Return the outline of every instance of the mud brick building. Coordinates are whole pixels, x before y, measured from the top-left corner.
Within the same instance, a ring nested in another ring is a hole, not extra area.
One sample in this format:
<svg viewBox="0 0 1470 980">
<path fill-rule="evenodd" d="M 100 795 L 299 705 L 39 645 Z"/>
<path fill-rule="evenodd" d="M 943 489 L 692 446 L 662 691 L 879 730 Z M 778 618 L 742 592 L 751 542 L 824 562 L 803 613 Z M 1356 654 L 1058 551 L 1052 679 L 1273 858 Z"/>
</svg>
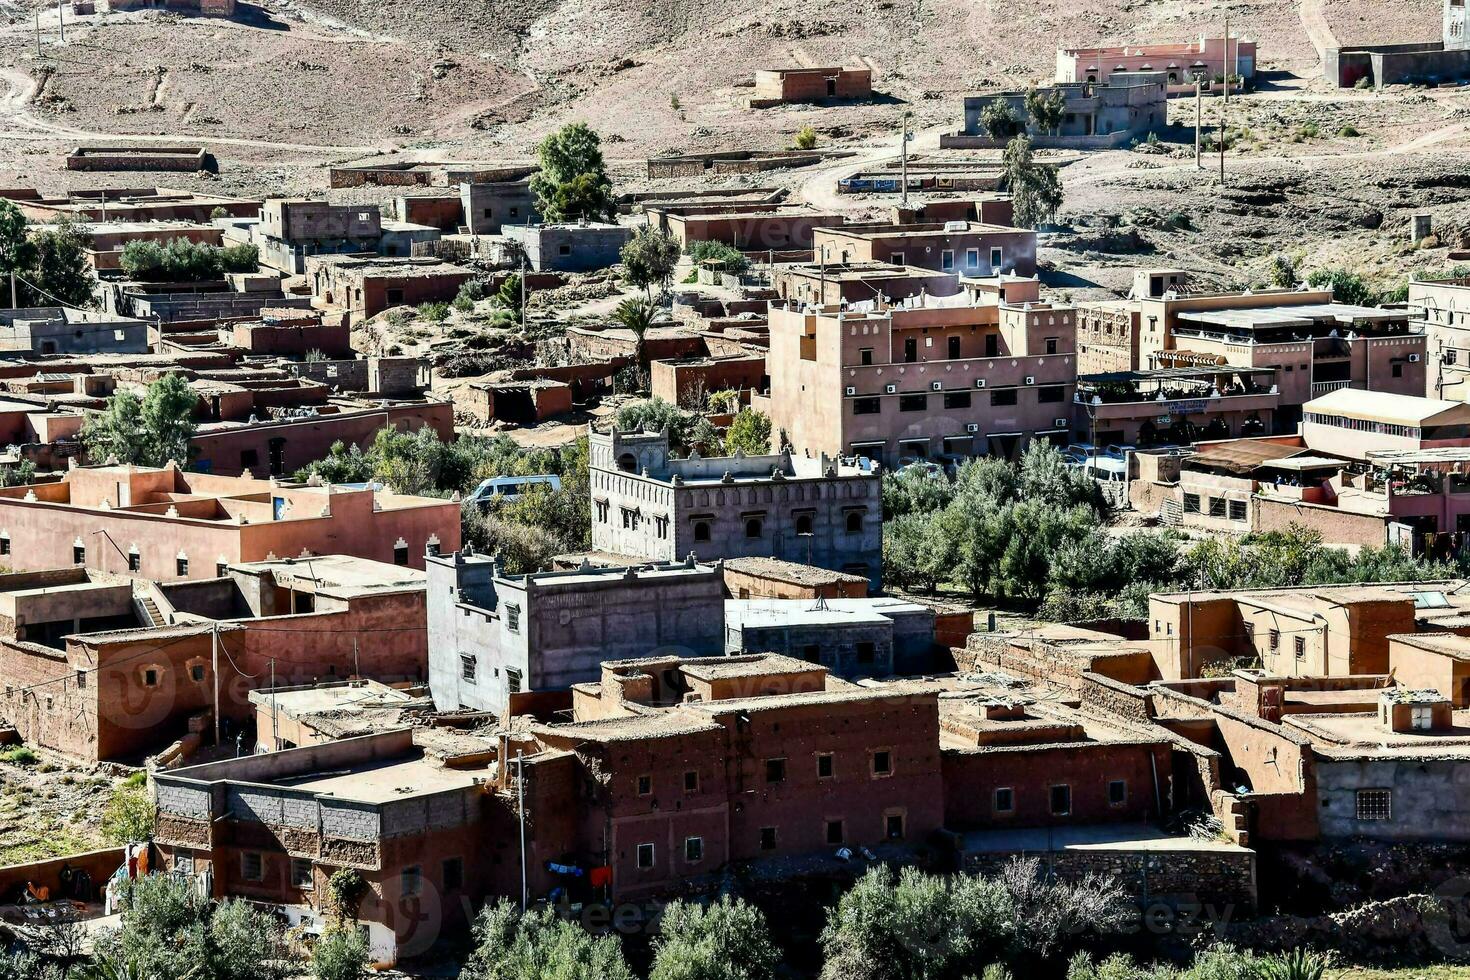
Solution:
<svg viewBox="0 0 1470 980">
<path fill-rule="evenodd" d="M 80 227 L 88 241 L 85 253 L 88 262 L 98 275 L 120 274 L 120 261 L 123 248 L 131 241 L 152 241 L 164 244 L 177 239 L 217 246 L 222 244 L 223 230 L 215 225 L 180 221 L 109 221 L 93 221 Z"/>
<path fill-rule="evenodd" d="M 700 241 L 717 241 L 742 251 L 760 252 L 765 251 L 809 250 L 812 245 L 814 228 L 844 224 L 844 216 L 805 207 L 780 204 L 675 204 L 647 205 L 646 211 L 650 225 L 665 231 L 684 247 Z"/>
<path fill-rule="evenodd" d="M 975 301 L 968 295 L 930 299 L 916 298 L 896 306 L 876 302 L 851 311 L 843 307 L 809 307 L 789 301 L 771 304 L 770 395 L 755 400 L 800 453 L 855 454 L 892 466 L 907 458 L 962 458 L 987 454 L 1012 458 L 1034 440 L 1067 443 L 1071 438 L 1075 373 L 1073 308 L 1035 301 L 1035 280 L 1002 281 L 996 301 Z"/>
<path fill-rule="evenodd" d="M 1067 48 L 1057 49 L 1057 83 L 1105 83 L 1114 73 L 1165 72 L 1168 94 L 1193 94 L 1197 76 L 1207 92 L 1222 89 L 1225 76 L 1237 76 L 1242 80 L 1235 87 L 1253 84 L 1257 57 L 1257 45 L 1254 41 L 1233 36 L 1209 37 L 1202 35 L 1197 42 Z"/>
<path fill-rule="evenodd" d="M 194 146 L 142 145 L 78 146 L 66 157 L 66 169 L 77 171 L 161 171 L 196 172 L 208 169 L 210 156 L 202 147 Z M 125 8 L 127 0 L 119 8 Z"/>
<path fill-rule="evenodd" d="M 0 489 L 0 557 L 19 572 L 76 566 L 162 581 L 215 578 L 230 564 L 306 555 L 343 554 L 422 569 L 426 549 L 456 550 L 461 537 L 458 502 L 410 496 L 367 488 L 291 483 L 181 471 L 173 463 L 163 468 L 112 465 L 73 468 L 58 482 Z"/>
<path fill-rule="evenodd" d="M 729 558 L 722 563 L 727 598 L 739 599 L 762 598 L 790 599 L 843 598 L 862 598 L 868 596 L 868 579 L 864 577 L 766 557 Z"/>
<path fill-rule="evenodd" d="M 0 356 L 18 356 L 22 357 L 103 353 L 145 353 L 149 351 L 148 323 L 134 318 L 62 307 L 43 307 L 0 310 Z"/>
<path fill-rule="evenodd" d="M 326 309 L 340 311 L 346 323 L 353 326 L 394 306 L 415 306 L 429 302 L 448 302 L 454 299 L 461 287 L 476 276 L 474 270 L 429 258 L 397 258 L 357 255 L 307 256 L 306 275 L 316 302 Z"/>
<path fill-rule="evenodd" d="M 78 567 L 0 575 L 0 717 L 14 725 L 25 741 L 89 761 L 138 759 L 177 740 L 192 747 L 211 737 L 213 710 L 217 702 L 227 737 L 247 726 L 256 713 L 249 692 L 258 687 L 307 683 L 356 675 L 388 681 L 422 681 L 428 674 L 423 572 L 339 555 L 318 558 L 228 565 L 209 578 L 160 585 Z"/>
<path fill-rule="evenodd" d="M 823 455 L 813 458 L 791 455 L 670 459 L 667 433 L 590 433 L 590 457 L 593 549 L 670 561 L 692 554 L 701 561 L 738 557 L 774 557 L 865 576 L 876 583 L 881 575 L 881 505 L 877 470 Z"/>
<path fill-rule="evenodd" d="M 954 221 L 899 225 L 888 223 L 853 224 L 815 228 L 813 232 L 814 259 L 819 262 L 847 263 L 880 262 L 970 276 L 993 276 L 1003 274 L 1025 277 L 1035 276 L 1036 236 L 1034 231 L 983 222 Z"/>
<path fill-rule="evenodd" d="M 1167 123 L 1168 72 L 1144 70 L 1128 72 L 1116 71 L 1100 81 L 1058 82 L 1048 88 L 1048 93 L 1060 93 L 1064 105 L 1060 128 L 1055 132 L 1044 131 L 1026 109 L 1027 90 L 1014 90 L 964 98 L 965 126 L 959 133 L 940 137 L 941 148 L 1004 148 L 1007 139 L 990 135 L 983 121 L 986 110 L 997 101 L 1006 105 L 1037 146 L 1053 148 L 1102 149 L 1122 146 L 1164 128 Z"/>
<path fill-rule="evenodd" d="M 113 220 L 131 222 L 160 221 L 170 220 L 204 224 L 210 222 L 214 213 L 220 210 L 234 216 L 251 217 L 259 214 L 261 202 L 167 188 L 136 187 L 65 191 L 61 196 L 49 197 L 32 188 L 6 189 L 2 195 L 16 204 L 25 216 L 33 221 L 44 222 L 65 218 L 89 222 Z"/>
<path fill-rule="evenodd" d="M 495 558 L 457 553 L 426 559 L 430 582 L 429 626 L 431 645 L 430 681 L 436 706 L 445 711 L 472 709 L 504 715 L 513 697 L 522 692 L 559 690 L 598 678 L 603 660 L 643 657 L 665 648 L 697 655 L 715 655 L 722 649 L 723 583 L 720 567 L 693 563 L 597 568 L 591 566 L 517 576 L 502 574 Z"/>
<path fill-rule="evenodd" d="M 761 108 L 792 103 L 816 103 L 863 100 L 873 97 L 871 71 L 865 68 L 818 67 L 814 68 L 791 68 L 758 70 L 754 77 L 754 92 L 750 100 L 751 108 Z"/>
<path fill-rule="evenodd" d="M 621 249 L 632 236 L 632 228 L 615 224 L 584 222 L 534 225 L 502 225 L 501 233 L 521 247 L 531 269 L 535 271 L 586 272 L 607 268 L 619 262 Z"/>
<path fill-rule="evenodd" d="M 499 235 L 506 225 L 522 225 L 539 224 L 542 218 L 536 208 L 536 200 L 529 187 L 529 180 L 521 180 L 500 182 L 474 182 L 461 184 L 459 201 L 462 214 L 462 224 L 473 235 Z"/>
</svg>

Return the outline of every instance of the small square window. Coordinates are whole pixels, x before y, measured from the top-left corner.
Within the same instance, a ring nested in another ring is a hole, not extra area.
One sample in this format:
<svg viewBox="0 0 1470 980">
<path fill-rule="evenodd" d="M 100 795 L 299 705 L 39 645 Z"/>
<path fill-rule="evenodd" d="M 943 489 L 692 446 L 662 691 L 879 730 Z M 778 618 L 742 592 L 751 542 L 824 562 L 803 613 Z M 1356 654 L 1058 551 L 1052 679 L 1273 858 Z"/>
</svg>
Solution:
<svg viewBox="0 0 1470 980">
<path fill-rule="evenodd" d="M 148 668 L 143 671 L 143 683 L 148 687 L 155 687 L 158 683 L 158 671 L 153 668 Z"/>
<path fill-rule="evenodd" d="M 783 757 L 782 759 L 770 759 L 766 760 L 766 783 L 771 784 L 783 782 L 786 777 L 786 761 Z"/>
<path fill-rule="evenodd" d="M 1070 785 L 1063 784 L 1051 787 L 1050 794 L 1051 813 L 1055 816 L 1063 816 L 1070 815 L 1071 809 L 1071 800 Z"/>
<path fill-rule="evenodd" d="M 904 836 L 904 817 L 900 814 L 891 814 L 885 817 L 885 835 L 888 839 L 893 840 L 902 839 Z"/>
<path fill-rule="evenodd" d="M 703 842 L 702 837 L 686 837 L 685 844 L 685 859 L 687 863 L 699 863 L 703 858 Z"/>
<path fill-rule="evenodd" d="M 1392 791 L 1388 789 L 1360 789 L 1355 792 L 1355 815 L 1358 820 L 1373 821 L 1388 821 L 1392 819 Z"/>
<path fill-rule="evenodd" d="M 637 777 L 637 795 L 642 796 L 648 796 L 652 794 L 652 779 L 651 775 L 641 775 Z"/>
<path fill-rule="evenodd" d="M 684 772 L 684 788 L 686 792 L 697 792 L 699 788 L 699 775 L 698 771 L 692 770 Z"/>
<path fill-rule="evenodd" d="M 507 668 L 505 672 L 507 692 L 511 694 L 520 693 L 522 689 L 522 676 L 520 671 L 512 668 Z"/>
<path fill-rule="evenodd" d="M 176 559 L 176 574 L 180 577 L 187 577 L 189 573 L 189 560 L 185 557 L 180 557 Z"/>
<path fill-rule="evenodd" d="M 416 896 L 422 892 L 422 875 L 420 867 L 415 865 L 403 868 L 400 878 L 400 894 L 405 897 Z"/>
<path fill-rule="evenodd" d="M 636 852 L 636 860 L 638 869 L 649 869 L 654 867 L 655 861 L 655 845 L 652 843 L 643 843 L 637 845 Z"/>
<path fill-rule="evenodd" d="M 201 664 L 195 664 L 190 666 L 190 676 L 193 681 L 198 682 L 204 681 L 206 677 L 205 667 Z"/>
<path fill-rule="evenodd" d="M 309 859 L 297 858 L 292 858 L 290 867 L 292 883 L 294 887 L 304 890 L 311 890 L 313 886 L 313 865 Z"/>
<path fill-rule="evenodd" d="M 73 563 L 77 565 L 81 565 L 85 564 L 86 558 L 86 550 L 84 546 L 79 546 L 73 545 Z"/>
<path fill-rule="evenodd" d="M 395 546 L 394 551 L 394 564 L 401 566 L 408 566 L 408 549 L 406 545 L 402 546 Z"/>
<path fill-rule="evenodd" d="M 773 827 L 764 827 L 760 829 L 759 836 L 760 849 L 768 851 L 776 849 L 777 845 L 777 828 Z"/>
<path fill-rule="evenodd" d="M 475 656 L 462 654 L 460 657 L 461 665 L 461 679 L 472 682 L 476 680 L 477 664 L 477 660 Z"/>
<path fill-rule="evenodd" d="M 869 665 L 874 663 L 876 656 L 876 652 L 875 643 L 864 641 L 856 644 L 856 659 L 859 664 Z"/>
<path fill-rule="evenodd" d="M 1121 806 L 1127 803 L 1127 790 L 1126 781 L 1122 780 L 1114 780 L 1109 782 L 1108 787 L 1108 798 L 1110 806 Z"/>
<path fill-rule="evenodd" d="M 834 756 L 830 753 L 824 753 L 817 756 L 817 775 L 819 779 L 831 779 L 834 775 Z"/>
<path fill-rule="evenodd" d="M 886 776 L 892 773 L 891 753 L 886 750 L 874 752 L 872 758 L 872 771 L 875 776 Z"/>
<path fill-rule="evenodd" d="M 999 813 L 1009 813 L 1014 811 L 1014 790 L 1008 787 L 996 788 L 994 794 L 994 810 Z"/>
<path fill-rule="evenodd" d="M 241 856 L 241 876 L 244 880 L 256 882 L 263 880 L 263 862 L 262 855 L 258 852 L 244 852 Z"/>
<path fill-rule="evenodd" d="M 7 555 L 11 554 L 11 542 L 8 535 L 0 536 L 0 555 Z"/>
<path fill-rule="evenodd" d="M 507 604 L 505 608 L 505 620 L 507 629 L 511 632 L 518 633 L 520 629 L 520 606 L 513 604 Z"/>
<path fill-rule="evenodd" d="M 844 821 L 840 820 L 828 820 L 826 823 L 826 840 L 829 845 L 840 845 L 845 842 L 844 825 Z"/>
</svg>

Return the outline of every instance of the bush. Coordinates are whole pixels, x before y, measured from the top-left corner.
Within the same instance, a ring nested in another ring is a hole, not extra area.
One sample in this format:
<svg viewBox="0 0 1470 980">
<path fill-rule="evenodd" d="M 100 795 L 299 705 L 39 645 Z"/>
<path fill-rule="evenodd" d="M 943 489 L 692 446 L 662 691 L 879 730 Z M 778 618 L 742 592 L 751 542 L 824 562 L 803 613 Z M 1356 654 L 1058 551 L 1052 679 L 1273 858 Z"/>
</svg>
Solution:
<svg viewBox="0 0 1470 980">
<path fill-rule="evenodd" d="M 369 952 L 366 940 L 356 928 L 340 927 L 325 932 L 316 942 L 311 955 L 312 976 L 318 980 L 362 980 L 367 974 Z"/>
<path fill-rule="evenodd" d="M 39 757 L 35 751 L 28 747 L 18 746 L 0 753 L 0 761 L 16 765 L 33 765 L 39 761 Z"/>
<path fill-rule="evenodd" d="M 154 806 L 145 786 L 131 786 L 123 784 L 115 789 L 104 809 L 101 820 L 101 831 L 105 839 L 114 844 L 138 843 L 149 840 L 154 830 L 155 812 Z"/>
<path fill-rule="evenodd" d="M 793 144 L 796 149 L 803 150 L 809 150 L 814 149 L 817 145 L 818 138 L 815 129 L 810 125 L 805 125 L 796 133 L 793 140 Z"/>
<path fill-rule="evenodd" d="M 1344 124 L 1337 132 L 1338 136 L 1344 138 L 1355 138 L 1361 136 L 1361 132 L 1354 126 L 1350 124 Z"/>
<path fill-rule="evenodd" d="M 1373 86 L 1372 80 L 1366 76 L 1362 76 L 1354 83 L 1354 88 L 1360 90 L 1366 90 L 1372 88 Z"/>
<path fill-rule="evenodd" d="M 417 309 L 418 318 L 436 323 L 441 323 L 448 319 L 450 312 L 449 304 L 442 302 L 429 302 L 420 305 Z"/>
<path fill-rule="evenodd" d="M 124 246 L 119 260 L 121 269 L 129 277 L 140 281 L 195 282 L 216 279 L 227 273 L 256 271 L 258 267 L 258 250 L 255 245 L 245 244 L 223 248 L 179 238 L 164 244 L 148 240 L 133 240 Z"/>
<path fill-rule="evenodd" d="M 699 240 L 688 243 L 685 250 L 697 266 L 708 259 L 723 263 L 724 272 L 736 275 L 744 273 L 749 267 L 749 260 L 742 252 L 723 242 Z"/>
</svg>

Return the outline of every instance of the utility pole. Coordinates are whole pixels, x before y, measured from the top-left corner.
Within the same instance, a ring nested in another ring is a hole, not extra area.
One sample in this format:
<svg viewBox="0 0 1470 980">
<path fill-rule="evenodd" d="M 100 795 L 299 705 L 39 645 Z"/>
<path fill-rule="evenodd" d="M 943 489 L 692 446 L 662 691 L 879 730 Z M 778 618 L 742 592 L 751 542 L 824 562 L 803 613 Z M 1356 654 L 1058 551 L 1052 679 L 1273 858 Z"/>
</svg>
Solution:
<svg viewBox="0 0 1470 980">
<path fill-rule="evenodd" d="M 64 0 L 58 0 L 57 5 L 59 33 L 59 40 L 61 44 L 65 44 L 64 7 L 63 8 Z"/>
<path fill-rule="evenodd" d="M 11 309 L 18 309 L 18 300 L 17 283 L 16 281 L 17 275 L 13 269 L 9 274 L 10 286 Z"/>
<path fill-rule="evenodd" d="M 901 206 L 906 208 L 908 203 L 907 188 L 907 145 L 909 138 L 909 129 L 908 125 L 910 113 L 906 110 L 901 115 Z"/>
<path fill-rule="evenodd" d="M 277 751 L 279 747 L 279 717 L 277 707 L 275 672 L 275 658 L 271 657 L 270 663 L 271 706 L 272 722 L 272 744 L 271 751 Z"/>
<path fill-rule="evenodd" d="M 526 309 L 526 283 L 527 257 L 523 248 L 521 256 L 520 297 L 520 327 L 523 334 L 525 329 Z"/>
<path fill-rule="evenodd" d="M 1202 74 L 1196 74 L 1196 116 L 1195 139 L 1195 161 L 1197 170 L 1202 168 Z"/>
<path fill-rule="evenodd" d="M 1229 47 L 1230 33 L 1229 20 L 1227 16 L 1225 23 L 1224 54 L 1225 58 L 1224 71 L 1224 88 L 1220 113 L 1219 150 L 1220 185 L 1225 185 L 1225 157 L 1226 133 L 1226 121 L 1231 83 L 1232 67 L 1229 57 Z"/>
<path fill-rule="evenodd" d="M 219 625 L 216 620 L 212 625 L 212 653 L 214 734 L 216 749 L 221 745 L 220 693 L 219 658 Z"/>
<path fill-rule="evenodd" d="M 516 754 L 517 770 L 517 789 L 519 822 L 522 884 L 521 902 L 522 912 L 526 910 L 528 903 L 528 881 L 526 835 L 526 821 L 524 797 L 524 772 L 523 751 L 518 749 Z"/>
<path fill-rule="evenodd" d="M 353 642 L 353 671 L 354 677 L 361 677 L 360 673 L 358 649 L 358 638 L 354 635 Z"/>
<path fill-rule="evenodd" d="M 42 42 L 41 37 L 40 14 L 39 9 L 35 16 L 36 54 L 38 58 L 42 57 Z"/>
</svg>

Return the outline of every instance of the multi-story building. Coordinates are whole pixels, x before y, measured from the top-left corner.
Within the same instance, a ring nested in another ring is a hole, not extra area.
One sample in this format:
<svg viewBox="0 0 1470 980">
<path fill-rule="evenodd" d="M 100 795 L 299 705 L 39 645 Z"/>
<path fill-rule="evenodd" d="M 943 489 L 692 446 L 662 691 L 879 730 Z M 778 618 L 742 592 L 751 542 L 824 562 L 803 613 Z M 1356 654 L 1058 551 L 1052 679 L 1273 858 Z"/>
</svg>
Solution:
<svg viewBox="0 0 1470 980">
<path fill-rule="evenodd" d="M 1138 353 L 1139 310 L 1137 304 L 1124 300 L 1082 302 L 1076 303 L 1076 354 L 1079 375 L 1087 375 L 1135 371 L 1139 368 Z"/>
<path fill-rule="evenodd" d="M 760 402 L 798 453 L 864 456 L 892 466 L 902 459 L 994 455 L 1012 458 L 1035 438 L 1065 444 L 1072 436 L 1075 371 L 1073 308 L 1036 301 L 1036 282 L 1023 280 L 1009 284 L 996 302 L 975 302 L 967 296 L 877 306 L 869 311 L 773 302 L 770 313 L 769 397 Z"/>
<path fill-rule="evenodd" d="M 724 585 L 720 567 L 692 562 L 621 567 L 591 567 L 517 575 L 502 574 L 494 557 L 457 553 L 428 558 L 429 588 L 430 682 L 436 706 L 445 711 L 468 709 L 505 715 L 513 697 L 519 693 L 563 690 L 599 678 L 603 660 L 646 657 L 668 649 L 695 656 L 712 656 L 722 651 Z"/>
<path fill-rule="evenodd" d="M 941 147 L 954 148 L 1004 146 L 1008 137 L 991 134 L 984 123 L 985 113 L 996 103 L 1005 104 L 1020 127 L 1038 146 L 1062 148 L 1098 148 L 1119 146 L 1158 131 L 1167 124 L 1167 73 L 1160 71 L 1117 72 L 1101 82 L 1073 81 L 1055 83 L 1048 91 L 1059 94 L 1064 102 L 1060 124 L 1054 131 L 1043 129 L 1026 107 L 1031 90 L 1014 90 L 964 98 L 964 128 L 958 133 L 941 137 Z"/>
<path fill-rule="evenodd" d="M 1411 315 L 1411 323 L 1425 334 L 1425 397 L 1470 402 L 1470 279 L 1461 278 L 1427 281 L 1411 280 L 1409 284 L 1408 304 Z"/>
<path fill-rule="evenodd" d="M 422 682 L 427 674 L 424 572 L 340 555 L 228 565 L 208 578 L 159 585 L 74 566 L 0 575 L 0 603 L 7 625 L 0 632 L 0 714 L 27 742 L 89 761 L 131 760 L 165 749 L 172 740 L 194 749 L 217 730 L 227 742 L 244 733 L 256 711 L 248 696 L 253 689 L 359 676 L 395 682 Z M 259 740 L 271 747 L 281 747 L 285 740 L 266 732 Z M 221 726 L 208 723 L 217 708 Z"/>
<path fill-rule="evenodd" d="M 614 432 L 590 434 L 590 479 L 592 502 L 592 545 L 595 550 L 672 561 L 692 555 L 700 561 L 753 556 L 775 557 L 864 576 L 875 582 L 880 578 L 882 521 L 879 477 L 875 468 L 821 453 L 814 457 L 784 451 L 775 455 L 671 459 L 667 433 Z"/>
<path fill-rule="evenodd" d="M 813 257 L 816 262 L 838 264 L 880 262 L 970 276 L 991 276 L 1005 274 L 1027 277 L 1035 276 L 1036 236 L 1034 231 L 1004 225 L 967 221 L 948 221 L 900 225 L 889 223 L 860 223 L 812 229 Z"/>
<path fill-rule="evenodd" d="M 1137 371 L 1124 370 L 1078 376 L 1075 397 L 1075 430 L 1080 440 L 1098 446 L 1118 444 L 1146 447 L 1162 444 L 1187 445 L 1199 439 L 1226 439 L 1236 436 L 1255 436 L 1294 431 L 1294 426 L 1284 431 L 1278 419 L 1282 400 L 1276 368 L 1253 369 L 1227 366 L 1214 367 L 1196 366 Z"/>
<path fill-rule="evenodd" d="M 830 305 L 867 302 L 879 298 L 894 302 L 916 296 L 952 296 L 961 291 L 958 275 L 918 267 L 893 265 L 885 262 L 857 262 L 853 263 L 804 263 L 778 264 L 771 269 L 772 285 L 781 299 L 800 304 Z"/>
<path fill-rule="evenodd" d="M 460 186 L 460 204 L 465 228 L 473 235 L 489 235 L 500 234 L 505 226 L 535 224 L 542 220 L 537 208 L 537 202 L 527 179 L 506 181 L 484 182 L 466 182 Z"/>
<path fill-rule="evenodd" d="M 1257 48 L 1256 42 L 1232 36 L 1209 37 L 1202 35 L 1198 42 L 1176 43 L 1154 43 L 1116 47 L 1058 48 L 1056 79 L 1059 83 L 1087 82 L 1096 83 L 1106 82 L 1114 73 L 1165 72 L 1169 94 L 1193 93 L 1197 77 L 1208 91 L 1222 86 L 1226 75 L 1237 76 L 1242 80 L 1239 84 L 1249 85 L 1254 80 Z"/>
<path fill-rule="evenodd" d="M 161 581 L 215 578 L 230 564 L 326 554 L 343 554 L 422 569 L 426 551 L 457 549 L 461 538 L 458 502 L 399 494 L 364 486 L 292 483 L 182 471 L 172 463 L 163 468 L 117 465 L 73 468 L 58 482 L 0 488 L 0 561 L 19 572 L 75 566 Z"/>
<path fill-rule="evenodd" d="M 105 353 L 146 353 L 150 350 L 148 323 L 138 319 L 93 311 L 59 307 L 43 307 L 0 310 L 0 356 L 19 357 Z"/>
<path fill-rule="evenodd" d="M 474 270 L 431 258 L 398 258 L 358 255 L 318 255 L 305 258 L 306 275 L 317 303 L 326 308 L 340 311 L 348 324 L 354 326 L 391 307 L 453 300 L 462 286 L 477 275 Z"/>
</svg>

